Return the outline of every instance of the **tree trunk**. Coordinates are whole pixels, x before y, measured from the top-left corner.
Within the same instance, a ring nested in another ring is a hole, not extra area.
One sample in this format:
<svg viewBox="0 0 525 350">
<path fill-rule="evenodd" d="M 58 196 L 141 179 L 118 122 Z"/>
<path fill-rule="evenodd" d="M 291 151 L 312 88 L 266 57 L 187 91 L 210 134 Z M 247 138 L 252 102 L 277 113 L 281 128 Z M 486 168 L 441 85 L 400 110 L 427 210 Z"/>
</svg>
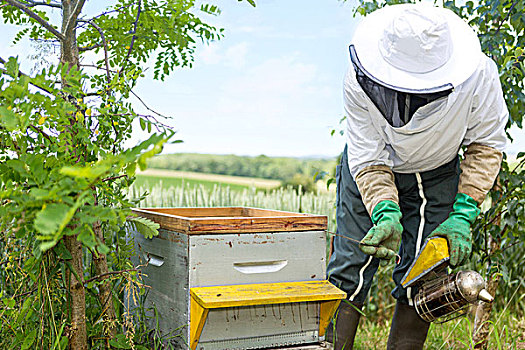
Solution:
<svg viewBox="0 0 525 350">
<path fill-rule="evenodd" d="M 473 332 L 473 337 L 474 349 L 487 349 L 491 323 L 489 321 L 491 314 L 493 303 L 480 302 L 476 308 Z M 497 289 L 500 279 L 500 275 L 491 274 L 488 279 L 486 289 L 491 295 L 495 297 Z M 489 255 L 500 249 L 500 245 L 498 241 L 489 236 Z"/>
<path fill-rule="evenodd" d="M 77 235 L 69 236 L 65 234 L 64 239 L 66 247 L 72 255 L 71 266 L 75 273 L 71 271 L 68 273 L 69 289 L 71 300 L 71 330 L 69 334 L 69 347 L 73 350 L 87 350 L 87 332 L 85 312 L 86 311 L 85 290 L 83 283 L 83 272 L 84 274 L 82 244 L 77 239 Z M 60 60 L 62 64 L 66 65 L 68 71 L 73 67 L 79 65 L 79 51 L 77 46 L 76 31 L 77 19 L 82 10 L 85 0 L 62 0 L 62 26 L 61 31 L 64 37 L 61 41 L 61 53 Z M 62 85 L 67 86 L 68 84 L 66 77 L 62 77 Z M 75 153 L 74 144 L 71 152 Z"/>
<path fill-rule="evenodd" d="M 69 334 L 69 348 L 75 350 L 83 350 L 87 349 L 87 335 L 85 313 L 85 291 L 82 279 L 80 282 L 76 277 L 77 275 L 81 280 L 83 275 L 83 264 L 82 259 L 83 253 L 81 244 L 77 239 L 76 235 L 71 236 L 65 235 L 64 240 L 65 244 L 72 257 L 70 261 L 71 267 L 74 271 L 70 271 L 68 274 L 69 288 L 71 300 L 71 328 Z"/>
<path fill-rule="evenodd" d="M 110 281 L 104 280 L 99 287 L 99 295 L 98 295 L 104 314 L 104 318 L 105 332 L 110 338 L 114 338 L 116 335 L 116 316 L 112 298 L 112 285 Z M 95 267 L 96 274 L 100 275 L 106 274 L 110 271 L 108 269 L 107 258 L 105 254 L 98 253 L 98 257 L 93 256 L 93 260 Z M 98 239 L 102 242 L 104 242 L 104 236 L 102 231 L 100 222 L 98 221 L 93 224 L 93 229 Z"/>
<path fill-rule="evenodd" d="M 74 66 L 78 66 L 79 60 L 79 52 L 76 39 L 76 21 L 85 0 L 62 0 L 62 33 L 65 39 L 61 41 L 61 63 L 68 65 L 68 70 Z"/>
</svg>

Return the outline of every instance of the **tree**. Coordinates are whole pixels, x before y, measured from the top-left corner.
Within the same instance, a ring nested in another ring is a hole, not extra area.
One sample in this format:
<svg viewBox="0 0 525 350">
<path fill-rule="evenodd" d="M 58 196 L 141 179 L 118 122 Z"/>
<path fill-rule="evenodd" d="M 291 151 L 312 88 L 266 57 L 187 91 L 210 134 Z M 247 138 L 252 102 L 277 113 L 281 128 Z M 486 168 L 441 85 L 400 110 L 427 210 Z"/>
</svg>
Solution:
<svg viewBox="0 0 525 350">
<path fill-rule="evenodd" d="M 473 227 L 474 249 L 478 255 L 480 263 L 471 263 L 478 269 L 483 269 L 486 274 L 488 282 L 488 289 L 492 294 L 496 293 L 501 278 L 513 288 L 505 288 L 503 298 L 495 298 L 510 304 L 518 291 L 525 289 L 525 269 L 522 264 L 516 264 L 516 257 L 522 260 L 525 240 L 524 212 L 525 202 L 525 152 L 520 152 L 512 165 L 505 155 L 497 186 L 489 193 L 491 206 L 478 219 Z M 448 8 L 467 21 L 478 34 L 483 52 L 494 60 L 499 68 L 501 84 L 510 114 L 507 130 L 512 126 L 522 128 L 523 114 L 525 107 L 525 57 L 523 51 L 525 44 L 525 2 L 518 0 L 487 0 L 459 2 L 453 1 L 442 1 L 442 6 Z M 492 304 L 481 303 L 477 309 L 473 334 L 473 344 L 475 348 L 487 348 L 490 322 L 489 321 Z M 416 2 L 401 0 L 360 0 L 355 12 L 365 15 L 380 7 L 391 4 Z M 515 299 L 514 305 L 519 305 Z"/>
<path fill-rule="evenodd" d="M 0 348 L 82 349 L 112 346 L 128 346 L 133 342 L 134 326 L 120 299 L 124 288 L 131 292 L 140 282 L 137 269 L 127 261 L 131 248 L 125 239 L 124 223 L 129 221 L 147 235 L 156 234 L 156 225 L 131 217 L 130 208 L 137 202 L 127 197 L 127 188 L 132 184 L 137 166 L 144 170 L 147 159 L 160 152 L 164 144 L 173 139 L 174 132 L 160 120 L 164 117 L 146 105 L 133 90 L 152 61 L 154 79 L 162 80 L 177 67 L 191 66 L 197 40 L 204 43 L 221 38 L 222 31 L 202 21 L 197 15 L 217 15 L 221 12 L 215 5 L 203 4 L 196 8 L 194 0 L 119 0 L 102 11 L 88 16 L 83 13 L 86 0 L 0 0 L 0 14 L 3 21 L 21 27 L 13 42 L 26 36 L 45 45 L 60 45 L 60 54 L 54 63 L 32 75 L 21 72 L 19 60 L 14 57 L 0 57 L 0 253 L 0 265 L 5 267 L 0 273 Z M 122 143 L 131 137 L 132 122 L 138 119 L 142 129 L 150 133 L 151 138 L 127 150 Z M 129 100 L 136 98 L 149 113 L 137 113 Z M 82 57 L 88 54 L 97 58 L 94 66 L 84 64 Z"/>
</svg>

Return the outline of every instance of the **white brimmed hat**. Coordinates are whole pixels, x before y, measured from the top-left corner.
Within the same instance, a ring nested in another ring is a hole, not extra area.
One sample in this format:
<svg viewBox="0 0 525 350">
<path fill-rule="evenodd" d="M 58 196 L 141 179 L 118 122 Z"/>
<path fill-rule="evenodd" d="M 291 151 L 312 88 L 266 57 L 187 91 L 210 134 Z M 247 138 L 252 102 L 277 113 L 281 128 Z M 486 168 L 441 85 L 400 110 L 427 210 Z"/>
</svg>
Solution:
<svg viewBox="0 0 525 350">
<path fill-rule="evenodd" d="M 462 83 L 470 77 L 475 70 L 482 56 L 479 40 L 470 26 L 450 10 L 421 4 L 404 4 L 387 6 L 373 12 L 362 20 L 355 32 L 352 42 L 358 60 L 367 75 L 378 82 L 400 91 L 422 91 L 435 92 L 449 89 Z"/>
</svg>

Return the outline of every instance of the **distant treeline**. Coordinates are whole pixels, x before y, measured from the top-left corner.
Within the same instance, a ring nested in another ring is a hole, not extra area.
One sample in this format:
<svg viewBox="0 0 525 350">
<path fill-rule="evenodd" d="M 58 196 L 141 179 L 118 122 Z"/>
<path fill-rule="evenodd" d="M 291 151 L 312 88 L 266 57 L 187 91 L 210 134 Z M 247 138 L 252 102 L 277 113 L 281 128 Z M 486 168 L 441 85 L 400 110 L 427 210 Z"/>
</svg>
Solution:
<svg viewBox="0 0 525 350">
<path fill-rule="evenodd" d="M 184 153 L 177 154 L 169 154 L 157 156 L 149 161 L 149 166 L 153 168 L 176 170 L 250 177 L 254 177 L 287 181 L 299 175 L 302 176 L 313 177 L 317 172 L 324 171 L 331 173 L 335 167 L 336 159 L 318 159 L 271 157 L 261 155 L 256 157 L 229 155 L 219 155 Z"/>
</svg>

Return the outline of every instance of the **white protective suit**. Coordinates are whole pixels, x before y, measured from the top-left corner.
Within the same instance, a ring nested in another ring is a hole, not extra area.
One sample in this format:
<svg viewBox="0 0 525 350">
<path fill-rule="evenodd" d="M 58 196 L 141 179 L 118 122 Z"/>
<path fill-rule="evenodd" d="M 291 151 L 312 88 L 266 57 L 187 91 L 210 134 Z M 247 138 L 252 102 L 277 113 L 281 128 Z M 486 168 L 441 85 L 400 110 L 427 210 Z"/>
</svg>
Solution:
<svg viewBox="0 0 525 350">
<path fill-rule="evenodd" d="M 354 179 L 362 169 L 374 165 L 384 165 L 399 173 L 412 173 L 432 170 L 450 161 L 456 157 L 461 146 L 474 143 L 490 147 L 502 152 L 506 145 L 505 127 L 509 114 L 503 98 L 497 67 L 491 59 L 484 55 L 473 75 L 460 85 L 456 86 L 448 96 L 441 98 L 419 108 L 405 126 L 395 128 L 390 125 L 360 86 L 356 79 L 356 72 L 351 64 L 344 81 L 344 99 L 347 118 L 346 131 L 348 150 L 348 160 L 350 171 Z"/>
</svg>

